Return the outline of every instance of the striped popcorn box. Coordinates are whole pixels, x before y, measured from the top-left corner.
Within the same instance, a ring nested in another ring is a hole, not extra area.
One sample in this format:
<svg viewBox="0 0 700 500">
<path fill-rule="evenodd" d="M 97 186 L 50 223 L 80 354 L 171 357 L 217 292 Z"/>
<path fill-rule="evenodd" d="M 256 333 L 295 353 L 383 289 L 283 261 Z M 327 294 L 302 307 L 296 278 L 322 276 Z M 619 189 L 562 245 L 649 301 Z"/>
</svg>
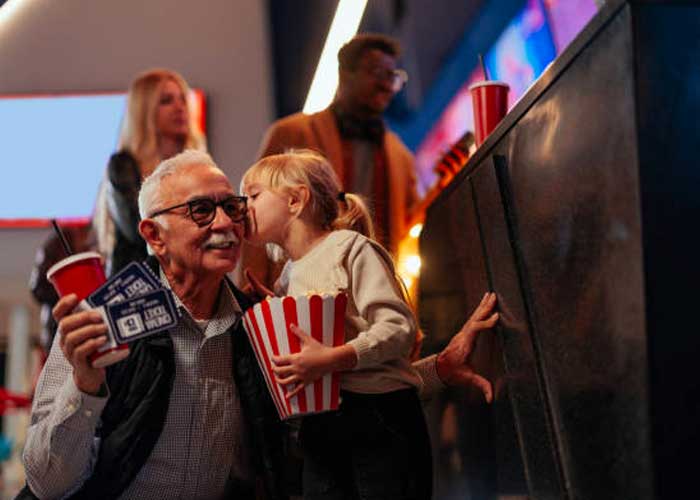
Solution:
<svg viewBox="0 0 700 500">
<path fill-rule="evenodd" d="M 340 373 L 328 374 L 311 384 L 294 397 L 286 399 L 287 387 L 277 384 L 272 369 L 271 355 L 283 355 L 300 352 L 301 348 L 299 339 L 290 329 L 290 325 L 295 324 L 315 339 L 325 345 L 334 347 L 344 344 L 344 321 L 347 298 L 345 293 L 334 295 L 327 294 L 268 298 L 246 311 L 243 318 L 245 328 L 281 419 L 285 419 L 306 414 L 337 410 L 340 400 L 339 395 Z"/>
</svg>

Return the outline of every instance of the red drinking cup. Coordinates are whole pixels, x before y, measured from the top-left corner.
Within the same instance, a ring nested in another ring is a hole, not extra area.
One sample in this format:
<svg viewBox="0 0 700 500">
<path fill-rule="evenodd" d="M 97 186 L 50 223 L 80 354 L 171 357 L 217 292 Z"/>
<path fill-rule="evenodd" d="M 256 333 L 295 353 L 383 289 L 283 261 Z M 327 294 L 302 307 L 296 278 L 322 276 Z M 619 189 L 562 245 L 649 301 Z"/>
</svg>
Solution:
<svg viewBox="0 0 700 500">
<path fill-rule="evenodd" d="M 84 252 L 69 256 L 52 266 L 47 273 L 47 278 L 52 284 L 61 298 L 72 293 L 77 295 L 80 302 L 107 281 L 104 271 L 100 254 L 93 252 Z M 89 357 L 94 367 L 103 367 L 115 363 L 125 358 L 129 353 L 127 344 L 121 345 L 117 344 L 109 330 L 107 334 L 108 341 Z"/>
<path fill-rule="evenodd" d="M 469 88 L 472 96 L 474 118 L 475 136 L 475 142 L 478 147 L 485 141 L 487 137 L 501 121 L 507 113 L 508 109 L 508 94 L 509 88 L 508 84 L 498 81 L 483 81 L 472 84 Z"/>
</svg>

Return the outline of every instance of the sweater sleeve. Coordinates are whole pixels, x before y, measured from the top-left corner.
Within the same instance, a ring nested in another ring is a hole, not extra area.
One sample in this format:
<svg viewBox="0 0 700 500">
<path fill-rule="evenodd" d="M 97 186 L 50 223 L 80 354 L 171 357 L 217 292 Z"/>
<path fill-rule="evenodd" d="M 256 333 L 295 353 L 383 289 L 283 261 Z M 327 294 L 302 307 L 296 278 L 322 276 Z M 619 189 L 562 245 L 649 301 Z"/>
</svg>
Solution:
<svg viewBox="0 0 700 500">
<path fill-rule="evenodd" d="M 400 295 L 391 266 L 370 242 L 364 241 L 357 250 L 351 252 L 348 257 L 348 266 L 350 270 L 350 286 L 354 302 L 359 314 L 369 325 L 367 330 L 359 332 L 357 337 L 347 343 L 355 349 L 358 360 L 355 370 L 366 369 L 402 357 L 408 357 L 414 343 L 417 329 L 411 311 Z"/>
<path fill-rule="evenodd" d="M 419 359 L 412 364 L 413 367 L 419 375 L 423 383 L 420 393 L 420 396 L 423 401 L 429 401 L 446 387 L 444 383 L 440 378 L 437 372 L 437 354 L 434 354 L 427 357 Z"/>
</svg>

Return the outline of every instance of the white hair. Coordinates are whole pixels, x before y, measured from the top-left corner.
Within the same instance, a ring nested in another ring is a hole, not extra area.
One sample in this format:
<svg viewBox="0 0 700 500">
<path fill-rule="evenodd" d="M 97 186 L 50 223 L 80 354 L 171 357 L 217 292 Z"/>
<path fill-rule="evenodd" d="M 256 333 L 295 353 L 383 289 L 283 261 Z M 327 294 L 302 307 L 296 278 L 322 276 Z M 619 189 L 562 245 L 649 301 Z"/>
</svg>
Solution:
<svg viewBox="0 0 700 500">
<path fill-rule="evenodd" d="M 158 209 L 167 207 L 161 207 L 160 186 L 163 179 L 193 165 L 212 167 L 220 170 L 209 154 L 198 150 L 188 149 L 179 154 L 161 162 L 152 173 L 142 183 L 138 198 L 138 204 L 140 216 L 143 220 Z"/>
</svg>

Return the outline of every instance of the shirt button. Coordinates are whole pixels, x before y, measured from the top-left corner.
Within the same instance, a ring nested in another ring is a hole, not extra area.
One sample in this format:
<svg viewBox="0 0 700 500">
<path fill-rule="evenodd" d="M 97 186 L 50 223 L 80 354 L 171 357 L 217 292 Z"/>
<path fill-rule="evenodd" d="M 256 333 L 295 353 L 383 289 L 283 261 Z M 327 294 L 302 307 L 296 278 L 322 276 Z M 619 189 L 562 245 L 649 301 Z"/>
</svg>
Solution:
<svg viewBox="0 0 700 500">
<path fill-rule="evenodd" d="M 93 413 L 93 411 L 91 410 L 86 410 L 84 413 L 85 416 L 88 417 L 92 417 Z"/>
</svg>

